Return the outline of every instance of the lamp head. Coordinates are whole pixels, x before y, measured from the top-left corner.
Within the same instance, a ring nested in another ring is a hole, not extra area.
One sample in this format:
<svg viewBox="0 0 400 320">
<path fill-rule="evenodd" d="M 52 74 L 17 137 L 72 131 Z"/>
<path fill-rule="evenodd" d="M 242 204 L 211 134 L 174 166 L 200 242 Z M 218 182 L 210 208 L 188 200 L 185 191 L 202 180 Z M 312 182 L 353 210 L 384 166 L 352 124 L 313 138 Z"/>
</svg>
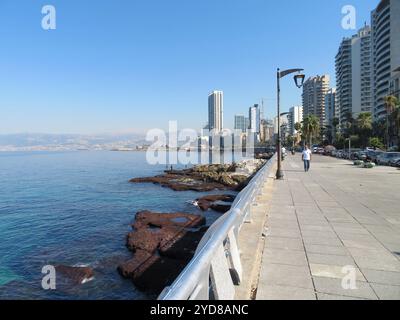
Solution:
<svg viewBox="0 0 400 320">
<path fill-rule="evenodd" d="M 305 78 L 305 75 L 301 73 L 294 75 L 294 80 L 297 87 L 300 88 L 303 86 Z"/>
</svg>

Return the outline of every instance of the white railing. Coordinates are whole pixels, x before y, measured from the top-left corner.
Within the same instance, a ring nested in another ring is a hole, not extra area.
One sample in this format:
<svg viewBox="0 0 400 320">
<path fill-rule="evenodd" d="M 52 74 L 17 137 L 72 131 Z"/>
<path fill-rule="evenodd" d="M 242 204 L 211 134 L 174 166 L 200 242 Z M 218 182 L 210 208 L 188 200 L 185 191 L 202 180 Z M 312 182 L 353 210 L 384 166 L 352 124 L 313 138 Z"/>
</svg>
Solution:
<svg viewBox="0 0 400 320">
<path fill-rule="evenodd" d="M 158 298 L 160 300 L 230 300 L 234 299 L 235 293 L 235 285 L 240 284 L 243 276 L 239 250 L 237 241 L 240 230 L 243 224 L 251 222 L 251 207 L 260 193 L 265 182 L 271 170 L 272 164 L 276 159 L 275 155 L 258 172 L 249 183 L 246 188 L 239 193 L 232 205 L 231 210 L 224 215 L 211 226 L 200 242 L 193 258 L 177 278 L 171 286 L 165 288 Z"/>
</svg>

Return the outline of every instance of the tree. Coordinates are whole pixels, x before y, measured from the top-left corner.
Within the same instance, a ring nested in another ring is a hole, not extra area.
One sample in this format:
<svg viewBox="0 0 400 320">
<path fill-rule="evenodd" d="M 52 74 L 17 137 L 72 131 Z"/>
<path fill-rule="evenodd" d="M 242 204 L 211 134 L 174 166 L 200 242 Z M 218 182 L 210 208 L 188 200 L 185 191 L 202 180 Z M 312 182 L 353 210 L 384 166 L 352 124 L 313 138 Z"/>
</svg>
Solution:
<svg viewBox="0 0 400 320">
<path fill-rule="evenodd" d="M 369 138 L 371 137 L 372 131 L 372 114 L 368 112 L 363 112 L 358 115 L 357 122 L 356 121 L 357 125 L 356 131 L 358 131 L 360 139 L 361 145 L 363 148 L 368 147 Z"/>
<path fill-rule="evenodd" d="M 302 132 L 302 124 L 298 122 L 296 122 L 294 127 L 296 131 L 296 141 L 295 143 L 297 144 L 301 142 Z"/>
<path fill-rule="evenodd" d="M 334 117 L 332 121 L 333 131 L 333 135 L 335 141 L 337 133 L 337 128 L 340 123 L 340 122 L 339 118 L 335 117 L 335 119 Z"/>
<path fill-rule="evenodd" d="M 294 127 L 297 132 L 301 132 L 302 128 L 302 124 L 298 122 L 296 122 Z"/>
<path fill-rule="evenodd" d="M 288 136 L 286 139 L 286 147 L 290 148 L 293 147 L 296 140 L 297 139 L 293 136 Z"/>
<path fill-rule="evenodd" d="M 333 133 L 332 126 L 328 125 L 323 128 L 323 136 L 325 136 L 326 140 L 324 141 L 324 145 L 332 144 L 333 142 L 333 136 L 332 131 Z"/>
<path fill-rule="evenodd" d="M 384 148 L 384 144 L 382 142 L 380 138 L 376 137 L 371 137 L 369 140 L 369 146 L 374 148 L 377 149 L 382 149 Z"/>
<path fill-rule="evenodd" d="M 314 115 L 309 115 L 304 118 L 303 123 L 303 133 L 308 141 L 311 147 L 312 145 L 313 138 L 316 138 L 320 132 L 320 126 L 319 119 Z"/>
<path fill-rule="evenodd" d="M 346 112 L 345 116 L 344 125 L 344 129 L 345 135 L 348 139 L 353 133 L 354 135 L 354 119 L 352 113 L 353 112 Z"/>
<path fill-rule="evenodd" d="M 363 112 L 358 115 L 357 122 L 358 128 L 362 130 L 372 130 L 372 114 L 369 112 Z"/>
<path fill-rule="evenodd" d="M 372 136 L 375 137 L 385 137 L 386 131 L 386 121 L 383 119 L 379 119 L 375 121 L 374 122 L 372 126 Z"/>
<path fill-rule="evenodd" d="M 346 144 L 346 139 L 344 137 L 341 133 L 337 133 L 335 139 L 334 146 L 338 149 L 343 149 L 343 148 Z"/>
<path fill-rule="evenodd" d="M 398 104 L 393 114 L 392 114 L 394 125 L 395 130 L 395 134 L 397 138 L 398 151 L 400 151 L 400 104 Z"/>
<path fill-rule="evenodd" d="M 384 97 L 384 99 L 386 110 L 386 144 L 387 148 L 389 148 L 390 140 L 390 131 L 394 132 L 397 137 L 398 135 L 398 125 L 395 125 L 397 121 L 391 121 L 397 116 L 395 115 L 399 112 L 395 112 L 399 105 L 399 101 L 395 96 L 391 95 Z"/>
</svg>

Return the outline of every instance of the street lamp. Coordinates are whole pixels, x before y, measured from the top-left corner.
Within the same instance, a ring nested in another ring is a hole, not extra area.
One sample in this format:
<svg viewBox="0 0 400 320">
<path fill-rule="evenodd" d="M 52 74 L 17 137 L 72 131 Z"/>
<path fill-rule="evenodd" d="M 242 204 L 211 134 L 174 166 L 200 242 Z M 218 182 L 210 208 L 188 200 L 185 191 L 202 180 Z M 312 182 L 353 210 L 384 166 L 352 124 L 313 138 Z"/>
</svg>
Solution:
<svg viewBox="0 0 400 320">
<path fill-rule="evenodd" d="M 281 165 L 281 160 L 282 162 L 281 156 L 282 148 L 281 144 L 280 119 L 280 79 L 290 74 L 295 73 L 297 72 L 298 74 L 294 76 L 294 80 L 297 87 L 300 88 L 304 85 L 305 75 L 301 73 L 304 69 L 291 69 L 283 71 L 281 71 L 278 67 L 277 72 L 277 104 L 278 124 L 278 128 L 277 147 L 278 165 L 276 175 L 276 179 L 281 180 L 279 179 L 283 179 L 284 176 L 282 172 Z"/>
</svg>

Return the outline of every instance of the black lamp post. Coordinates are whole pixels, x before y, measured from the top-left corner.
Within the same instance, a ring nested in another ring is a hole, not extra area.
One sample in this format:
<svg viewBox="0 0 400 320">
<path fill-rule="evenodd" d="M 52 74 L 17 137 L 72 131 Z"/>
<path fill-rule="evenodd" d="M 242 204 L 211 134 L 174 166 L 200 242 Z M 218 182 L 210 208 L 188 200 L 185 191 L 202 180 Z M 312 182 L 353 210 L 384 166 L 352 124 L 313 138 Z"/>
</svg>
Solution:
<svg viewBox="0 0 400 320">
<path fill-rule="evenodd" d="M 294 80 L 297 87 L 300 88 L 304 85 L 305 75 L 300 73 L 305 69 L 291 69 L 283 71 L 281 71 L 278 67 L 277 72 L 277 105 L 278 121 L 277 125 L 278 125 L 277 151 L 278 161 L 278 166 L 276 174 L 276 179 L 281 180 L 279 179 L 283 179 L 284 176 L 282 172 L 281 164 L 282 158 L 281 160 L 282 154 L 281 156 L 282 148 L 281 143 L 280 120 L 280 79 L 290 74 L 298 72 L 298 74 L 294 76 Z"/>
</svg>

